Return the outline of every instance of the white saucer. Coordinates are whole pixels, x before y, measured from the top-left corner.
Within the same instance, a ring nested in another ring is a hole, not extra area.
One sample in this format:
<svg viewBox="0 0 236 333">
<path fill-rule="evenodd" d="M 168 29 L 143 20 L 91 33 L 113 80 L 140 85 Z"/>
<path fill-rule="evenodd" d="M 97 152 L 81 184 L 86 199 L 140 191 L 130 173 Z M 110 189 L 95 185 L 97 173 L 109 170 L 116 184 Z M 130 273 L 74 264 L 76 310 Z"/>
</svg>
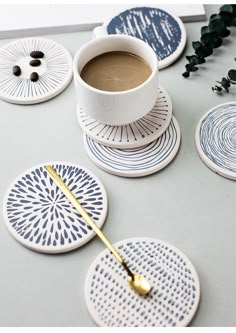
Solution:
<svg viewBox="0 0 236 333">
<path fill-rule="evenodd" d="M 117 126 L 105 125 L 100 123 L 83 112 L 81 108 L 77 105 L 77 113 L 79 124 L 82 130 L 94 140 L 100 144 L 114 148 L 121 148 L 123 149 L 141 147 L 155 140 L 163 134 L 169 125 L 172 117 L 172 103 L 169 95 L 164 88 L 160 87 L 159 90 L 159 96 L 154 107 L 146 116 L 135 122 L 124 126 Z"/>
<path fill-rule="evenodd" d="M 89 171 L 83 167 L 71 163 L 61 162 L 50 162 L 38 165 L 26 171 L 15 180 L 9 188 L 6 194 L 3 207 L 3 211 L 7 227 L 14 238 L 23 245 L 33 250 L 48 253 L 59 253 L 73 250 L 87 243 L 95 234 L 77 211 L 69 202 L 57 186 L 48 175 L 44 167 L 47 164 L 52 165 L 83 205 L 95 221 L 100 229 L 105 221 L 107 210 L 107 198 L 105 190 L 100 180 Z"/>
<path fill-rule="evenodd" d="M 209 110 L 200 120 L 197 126 L 195 138 L 197 150 L 201 158 L 206 165 L 221 176 L 231 179 L 236 180 L 236 102 L 232 101 L 217 106 Z"/>
<path fill-rule="evenodd" d="M 118 149 L 107 147 L 97 143 L 84 133 L 83 137 L 85 150 L 90 158 L 97 166 L 106 171 L 115 175 L 126 177 L 142 177 L 157 172 L 169 164 L 174 158 L 178 151 L 180 143 L 180 130 L 176 119 L 172 116 L 172 120 L 166 131 L 156 140 L 140 148 L 128 149 Z"/>
<path fill-rule="evenodd" d="M 62 92 L 68 85 L 72 78 L 72 58 L 68 51 L 60 44 L 52 40 L 33 37 L 35 38 L 28 38 L 20 39 L 3 46 L 0 50 L 0 98 L 8 102 L 18 104 L 33 104 L 43 102 L 52 98 Z M 44 57 L 40 59 L 41 65 L 37 67 L 30 66 L 29 62 L 34 59 L 29 55 L 33 51 L 41 51 L 44 53 Z M 14 65 L 19 65 L 22 72 L 20 76 L 13 75 L 12 70 Z M 39 76 L 39 80 L 35 82 L 30 81 L 30 76 L 32 72 L 37 72 Z"/>
<path fill-rule="evenodd" d="M 140 296 L 131 289 L 128 283 L 127 273 L 110 252 L 106 248 L 94 261 L 88 271 L 85 284 L 85 297 L 88 309 L 93 319 L 99 326 L 118 327 L 122 327 L 127 326 L 132 327 L 136 326 L 140 327 L 149 326 L 187 326 L 191 321 L 197 310 L 200 298 L 200 286 L 199 279 L 194 267 L 190 261 L 183 253 L 173 246 L 165 242 L 156 239 L 148 238 L 132 238 L 118 242 L 115 246 L 118 250 L 132 271 L 143 275 L 148 281 L 152 287 L 150 294 L 146 296 Z"/>
</svg>

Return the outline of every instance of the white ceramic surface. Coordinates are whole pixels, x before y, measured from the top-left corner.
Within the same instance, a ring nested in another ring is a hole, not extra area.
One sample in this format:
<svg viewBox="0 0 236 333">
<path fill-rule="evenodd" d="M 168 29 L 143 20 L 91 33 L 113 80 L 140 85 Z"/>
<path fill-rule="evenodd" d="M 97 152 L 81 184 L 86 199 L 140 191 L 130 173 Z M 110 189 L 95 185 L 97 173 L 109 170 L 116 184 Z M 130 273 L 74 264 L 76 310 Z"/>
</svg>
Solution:
<svg viewBox="0 0 236 333">
<path fill-rule="evenodd" d="M 71 163 L 63 162 L 48 162 L 36 166 L 26 171 L 18 177 L 10 186 L 5 196 L 3 207 L 3 211 L 7 228 L 15 239 L 25 246 L 33 250 L 46 253 L 58 253 L 71 251 L 83 245 L 96 235 L 73 206 L 69 202 L 57 186 L 48 175 L 44 167 L 47 164 L 51 164 L 80 201 L 82 205 L 89 213 L 100 228 L 105 221 L 108 206 L 106 193 L 102 184 L 98 178 L 85 168 Z"/>
<path fill-rule="evenodd" d="M 143 146 L 155 140 L 163 134 L 169 125 L 172 117 L 172 103 L 169 95 L 163 87 L 159 87 L 159 93 L 155 104 L 151 111 L 147 115 L 135 122 L 124 126 L 114 126 L 102 124 L 88 116 L 77 104 L 77 116 L 79 124 L 82 130 L 95 141 L 103 145 L 114 148 L 129 149 Z"/>
<path fill-rule="evenodd" d="M 236 180 L 236 100 L 218 105 L 211 109 L 205 114 L 203 115 L 198 124 L 196 130 L 195 138 L 197 150 L 203 162 L 211 169 L 218 174 L 229 179 Z"/>
<path fill-rule="evenodd" d="M 89 42 L 79 49 L 75 56 L 73 66 L 75 87 L 77 98 L 77 102 L 82 108 L 86 114 L 103 124 L 114 125 L 124 125 L 135 121 L 143 117 L 151 110 L 155 103 L 158 96 L 158 61 L 155 53 L 148 44 L 134 37 L 117 35 L 112 35 L 95 39 Z M 82 80 L 80 73 L 85 64 L 94 57 L 110 51 L 123 51 L 135 54 L 147 61 L 153 71 L 150 77 L 142 84 L 132 89 L 118 92 L 109 92 L 100 90 L 92 87 Z"/>
<path fill-rule="evenodd" d="M 102 26 L 97 27 L 93 30 L 94 38 L 105 36 L 109 34 L 121 34 L 133 36 L 136 36 L 150 45 L 156 53 L 158 60 L 158 68 L 162 69 L 170 65 L 178 59 L 183 52 L 187 41 L 187 35 L 185 27 L 181 19 L 172 13 L 163 10 L 159 8 L 138 6 L 140 7 L 131 8 L 127 9 L 108 19 L 104 22 Z"/>
<path fill-rule="evenodd" d="M 106 249 L 96 258 L 90 267 L 86 277 L 85 286 L 85 298 L 90 315 L 99 326 L 118 327 L 128 326 L 132 327 L 136 326 L 140 327 L 147 326 L 187 326 L 191 321 L 197 310 L 200 298 L 200 285 L 198 276 L 194 267 L 190 261 L 183 253 L 173 246 L 163 241 L 151 238 L 143 238 L 132 238 L 121 241 L 115 244 L 116 247 L 128 264 L 132 271 L 139 273 L 145 276 L 151 285 L 152 289 L 149 295 L 143 297 L 134 292 L 129 286 L 127 280 L 127 274 L 111 253 Z"/>
<path fill-rule="evenodd" d="M 0 50 L 0 98 L 10 103 L 23 104 L 33 104 L 43 102 L 54 97 L 63 91 L 71 81 L 73 72 L 72 69 L 72 58 L 68 51 L 60 44 L 52 40 L 43 38 L 37 38 L 28 38 L 20 39 L 3 46 Z M 41 65 L 37 67 L 30 66 L 29 62 L 34 59 L 30 55 L 31 51 L 36 51 L 36 50 L 44 52 L 44 56 L 41 60 Z M 20 76 L 13 75 L 12 70 L 14 65 L 19 65 L 22 72 Z M 37 72 L 39 76 L 39 80 L 37 82 L 33 82 L 29 79 L 32 72 Z"/>
<path fill-rule="evenodd" d="M 107 147 L 95 142 L 88 136 L 84 133 L 84 147 L 90 159 L 100 168 L 114 175 L 126 177 L 142 177 L 157 172 L 165 167 L 173 160 L 177 153 L 180 145 L 180 131 L 179 126 L 175 118 L 172 116 L 172 120 L 166 131 L 156 140 L 142 147 L 130 149 L 118 149 Z"/>
</svg>

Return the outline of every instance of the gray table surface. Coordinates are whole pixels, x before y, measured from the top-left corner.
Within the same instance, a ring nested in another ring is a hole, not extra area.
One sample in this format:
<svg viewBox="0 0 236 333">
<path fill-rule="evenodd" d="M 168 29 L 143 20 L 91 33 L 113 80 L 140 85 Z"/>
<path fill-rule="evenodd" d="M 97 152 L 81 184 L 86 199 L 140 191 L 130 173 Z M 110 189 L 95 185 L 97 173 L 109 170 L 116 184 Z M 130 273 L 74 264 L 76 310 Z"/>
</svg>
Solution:
<svg viewBox="0 0 236 333">
<path fill-rule="evenodd" d="M 236 313 L 235 291 L 236 271 L 235 265 L 236 239 L 235 209 L 236 187 L 234 182 L 219 176 L 206 167 L 200 159 L 195 148 L 194 134 L 198 120 L 208 109 L 218 104 L 236 99 L 236 91 L 234 87 L 229 95 L 218 96 L 211 91 L 211 86 L 231 68 L 235 66 L 236 44 L 232 41 L 236 36 L 236 28 L 233 28 L 231 37 L 227 39 L 222 47 L 217 50 L 191 79 L 187 80 L 181 77 L 186 62 L 184 55 L 176 63 L 160 72 L 160 82 L 170 93 L 173 103 L 175 115 L 180 125 L 182 137 L 182 142 L 179 153 L 173 162 L 162 171 L 147 177 L 134 179 L 123 178 L 111 175 L 99 169 L 90 161 L 85 152 L 82 141 L 82 133 L 76 120 L 76 102 L 73 83 L 61 94 L 48 102 L 31 106 L 19 106 L 0 101 L 0 156 L 1 160 L 0 185 L 0 193 L 1 203 L 7 188 L 14 178 L 28 168 L 41 162 L 57 160 L 68 161 L 85 166 L 97 175 L 103 183 L 107 191 L 109 202 L 109 212 L 103 230 L 113 242 L 132 237 L 140 236 L 153 237 L 167 241 L 180 249 L 191 259 L 199 274 L 202 294 L 199 308 L 191 326 L 236 326 Z M 96 326 L 86 308 L 84 297 L 84 283 L 86 274 L 90 265 L 97 255 L 104 249 L 104 245 L 96 238 L 78 250 L 62 255 L 45 255 L 27 249 L 14 240 L 6 229 L 1 211 L 0 222 L 0 326 Z M 92 38 L 92 32 L 77 33 L 46 36 L 60 42 L 74 55 L 77 49 Z M 191 41 L 198 40 L 200 28 L 205 22 L 185 24 L 188 36 L 188 43 L 184 54 L 192 54 Z M 208 16 L 218 10 L 218 6 L 206 6 Z M 5 44 L 8 40 L 1 40 L 0 46 Z"/>
</svg>

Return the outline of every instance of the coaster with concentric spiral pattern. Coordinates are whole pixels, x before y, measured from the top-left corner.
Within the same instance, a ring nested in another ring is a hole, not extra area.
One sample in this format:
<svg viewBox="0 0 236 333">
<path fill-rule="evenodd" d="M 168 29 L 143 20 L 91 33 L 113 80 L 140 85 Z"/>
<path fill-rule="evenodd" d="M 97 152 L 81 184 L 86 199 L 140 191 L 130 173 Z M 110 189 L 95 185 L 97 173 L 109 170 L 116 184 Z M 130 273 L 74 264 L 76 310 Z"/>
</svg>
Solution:
<svg viewBox="0 0 236 333">
<path fill-rule="evenodd" d="M 60 44 L 52 40 L 41 38 L 24 38 L 10 43 L 4 46 L 0 50 L 0 98 L 8 102 L 19 104 L 33 104 L 42 102 L 50 99 L 62 92 L 68 85 L 72 78 L 72 58 L 68 51 Z M 33 51 L 40 51 L 44 53 L 44 57 L 40 58 L 41 66 L 34 67 L 30 65 L 30 61 L 34 59 L 29 55 Z M 17 76 L 13 75 L 13 66 L 18 65 L 21 69 L 21 75 Z M 32 72 L 36 72 L 39 76 L 39 81 L 33 82 L 29 79 Z"/>
<path fill-rule="evenodd" d="M 57 253 L 66 252 L 78 248 L 95 236 L 94 232 L 68 200 L 49 176 L 44 167 L 46 163 L 34 167 L 20 175 L 9 188 L 5 197 L 3 209 L 5 219 L 7 227 L 14 238 L 27 247 L 40 252 L 51 253 Z M 105 190 L 100 180 L 89 171 L 84 168 L 74 164 L 61 162 L 51 162 L 50 164 L 55 169 L 97 224 L 100 229 L 105 221 L 107 211 L 107 198 Z"/>
<path fill-rule="evenodd" d="M 104 125 L 93 119 L 83 112 L 81 108 L 77 105 L 77 114 L 79 123 L 82 130 L 95 141 L 103 145 L 114 148 L 120 148 L 124 149 L 140 147 L 155 140 L 163 134 L 169 125 L 172 117 L 172 103 L 169 95 L 164 88 L 160 87 L 159 90 L 159 94 L 156 103 L 151 111 L 145 116 L 137 121 L 127 125 L 121 126 Z"/>
<path fill-rule="evenodd" d="M 204 163 L 211 169 L 220 175 L 227 178 L 236 180 L 236 102 L 234 101 L 218 105 L 207 112 L 200 120 L 196 129 L 196 135 L 195 137 L 197 150 Z"/>
<path fill-rule="evenodd" d="M 97 166 L 106 171 L 115 175 L 126 177 L 142 177 L 157 172 L 169 164 L 174 158 L 178 151 L 180 143 L 180 130 L 176 119 L 172 117 L 171 123 L 165 132 L 156 140 L 142 147 L 130 149 L 118 149 L 107 147 L 97 143 L 84 133 L 84 145 L 87 153 L 90 158 Z"/>
<path fill-rule="evenodd" d="M 151 292 L 146 296 L 140 296 L 131 289 L 128 283 L 128 279 L 127 274 L 121 265 L 107 249 L 102 252 L 95 260 L 92 264 L 87 274 L 85 285 L 85 296 L 88 309 L 92 317 L 99 326 L 119 327 L 130 326 L 187 326 L 192 319 L 198 307 L 200 296 L 200 286 L 198 277 L 194 267 L 188 258 L 176 248 L 165 242 L 156 239 L 148 238 L 132 238 L 118 242 L 115 246 L 126 261 L 132 271 L 143 275 L 149 282 L 152 287 Z"/>
</svg>

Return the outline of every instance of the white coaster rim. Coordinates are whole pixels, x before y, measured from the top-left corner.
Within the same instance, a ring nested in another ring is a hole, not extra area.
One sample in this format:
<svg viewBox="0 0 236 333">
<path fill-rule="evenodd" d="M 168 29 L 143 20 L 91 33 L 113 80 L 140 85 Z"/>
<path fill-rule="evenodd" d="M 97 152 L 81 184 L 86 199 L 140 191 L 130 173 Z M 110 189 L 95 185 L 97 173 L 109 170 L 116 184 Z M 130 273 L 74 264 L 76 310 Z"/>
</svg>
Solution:
<svg viewBox="0 0 236 333">
<path fill-rule="evenodd" d="M 58 95 L 66 89 L 70 83 L 73 77 L 73 60 L 71 55 L 67 49 L 60 43 L 53 40 L 49 38 L 37 37 L 27 37 L 23 38 L 20 38 L 10 42 L 4 45 L 0 48 L 0 53 L 2 51 L 1 50 L 7 48 L 12 44 L 14 44 L 22 40 L 40 40 L 50 42 L 62 48 L 64 52 L 67 56 L 69 61 L 68 75 L 67 76 L 62 84 L 58 86 L 58 88 L 42 96 L 28 97 L 12 97 L 8 94 L 3 93 L 0 89 L 0 99 L 1 99 L 9 103 L 23 105 L 31 105 L 41 103 L 49 100 L 53 98 Z M 34 66 L 33 68 L 32 66 L 32 72 L 33 70 Z M 1 58 L 1 53 L 0 56 Z"/>
<path fill-rule="evenodd" d="M 118 171 L 113 169 L 113 168 L 102 163 L 96 158 L 94 156 L 91 152 L 87 145 L 86 140 L 86 135 L 87 134 L 83 133 L 83 141 L 85 150 L 88 156 L 93 163 L 97 166 L 104 171 L 117 176 L 124 177 L 132 178 L 139 177 L 143 177 L 149 175 L 150 175 L 159 171 L 166 167 L 169 163 L 170 164 L 177 154 L 179 150 L 181 141 L 181 134 L 179 125 L 175 117 L 172 114 L 172 120 L 176 130 L 177 136 L 176 144 L 175 145 L 171 153 L 167 158 L 157 165 L 152 167 L 145 170 L 133 171 Z M 146 145 L 143 147 L 139 147 L 140 150 L 146 147 Z M 159 139 L 159 138 L 155 140 L 154 141 L 160 140 Z M 109 147 L 109 149 L 114 149 L 110 147 Z M 118 149 L 122 151 L 124 149 Z M 101 144 L 97 143 L 95 143 L 99 145 Z"/>
<path fill-rule="evenodd" d="M 160 130 L 155 130 L 155 132 L 146 136 L 144 137 L 146 138 L 139 139 L 136 143 L 135 141 L 122 143 L 117 142 L 113 143 L 99 138 L 89 130 L 88 129 L 83 123 L 80 116 L 80 107 L 78 103 L 77 106 L 77 119 L 80 127 L 84 133 L 85 133 L 95 141 L 105 146 L 116 148 L 124 149 L 135 148 L 143 146 L 157 139 L 158 138 L 165 132 L 169 125 L 171 121 L 173 113 L 173 107 L 172 103 L 171 98 L 167 90 L 160 85 L 158 89 L 162 91 L 163 95 L 167 101 L 168 109 L 168 111 L 166 117 L 166 121 Z M 135 122 L 128 125 L 134 124 L 140 121 L 141 120 L 145 120 L 146 117 L 150 116 L 150 112 L 152 112 L 152 109 L 149 113 Z M 127 126 L 127 125 L 126 125 L 118 126 L 106 125 L 112 128 L 123 128 Z M 88 121 L 96 122 L 96 120 L 90 117 Z M 86 113 L 82 111 L 85 116 L 87 114 Z"/>
<path fill-rule="evenodd" d="M 61 164 L 75 167 L 80 168 L 92 176 L 100 187 L 104 201 L 103 210 L 101 214 L 101 221 L 96 223 L 100 230 L 105 223 L 108 211 L 108 199 L 106 191 L 104 186 L 100 179 L 92 172 L 88 169 L 78 164 L 74 163 L 59 161 L 50 161 L 48 162 L 44 162 L 36 165 L 24 171 L 13 180 L 8 187 L 3 200 L 3 214 L 5 225 L 12 237 L 22 245 L 27 248 L 37 252 L 49 254 L 57 254 L 69 252 L 79 248 L 87 243 L 97 235 L 92 229 L 90 234 L 86 239 L 86 237 L 81 241 L 77 245 L 75 242 L 72 246 L 66 245 L 68 246 L 62 246 L 58 251 L 58 248 L 45 249 L 45 247 L 41 245 L 32 246 L 30 242 L 24 242 L 17 232 L 11 227 L 9 221 L 7 213 L 7 203 L 8 197 L 11 192 L 12 186 L 19 180 L 27 173 L 29 173 L 37 168 L 42 167 L 48 164 L 50 165 L 55 164 Z"/>
<path fill-rule="evenodd" d="M 199 155 L 199 156 L 204 163 L 209 168 L 217 174 L 225 178 L 233 180 L 236 180 L 236 173 L 233 172 L 229 170 L 223 168 L 219 166 L 212 162 L 212 160 L 207 157 L 203 151 L 201 147 L 200 140 L 200 129 L 202 122 L 208 115 L 209 114 L 216 109 L 222 106 L 227 105 L 232 103 L 235 104 L 235 109 L 236 107 L 236 101 L 230 101 L 228 102 L 222 103 L 217 105 L 213 107 L 204 114 L 200 119 L 197 125 L 195 133 L 195 143 L 197 151 Z"/>
<path fill-rule="evenodd" d="M 159 242 L 177 252 L 188 264 L 190 268 L 196 282 L 196 293 L 198 298 L 193 308 L 189 317 L 181 322 L 182 325 L 175 326 L 177 327 L 186 327 L 193 319 L 198 309 L 200 301 L 201 296 L 201 292 L 200 281 L 198 274 L 194 266 L 188 256 L 176 247 L 168 242 L 156 238 L 150 237 L 134 237 L 132 238 L 128 238 L 117 242 L 113 244 L 116 248 L 124 243 L 135 241 L 140 241 Z M 96 257 L 91 264 L 88 270 L 85 278 L 84 291 L 85 298 L 87 309 L 90 315 L 96 324 L 101 327 L 107 327 L 103 323 L 98 317 L 93 309 L 89 306 L 90 300 L 89 302 L 89 297 L 87 292 L 89 289 L 89 282 L 91 274 L 94 270 L 94 268 L 98 260 L 99 259 L 105 255 L 103 254 L 109 253 L 109 249 L 104 249 L 100 254 L 96 256 Z"/>
<path fill-rule="evenodd" d="M 174 18 L 179 25 L 182 35 L 181 41 L 180 42 L 176 50 L 170 55 L 164 59 L 162 60 L 158 60 L 158 69 L 161 70 L 169 66 L 176 61 L 177 61 L 183 52 L 185 48 L 187 41 L 187 34 L 185 26 L 181 19 L 170 11 L 167 11 L 160 8 L 144 5 L 139 5 L 141 6 L 136 6 L 129 8 L 132 9 L 139 7 L 143 7 L 150 8 L 159 9 L 165 12 Z M 127 10 L 127 9 L 121 11 L 115 15 L 114 15 L 105 21 L 102 26 L 98 27 L 94 29 L 94 34 L 95 38 L 104 35 L 108 35 L 107 28 L 108 25 L 113 18 L 120 15 L 122 13 Z"/>
</svg>

